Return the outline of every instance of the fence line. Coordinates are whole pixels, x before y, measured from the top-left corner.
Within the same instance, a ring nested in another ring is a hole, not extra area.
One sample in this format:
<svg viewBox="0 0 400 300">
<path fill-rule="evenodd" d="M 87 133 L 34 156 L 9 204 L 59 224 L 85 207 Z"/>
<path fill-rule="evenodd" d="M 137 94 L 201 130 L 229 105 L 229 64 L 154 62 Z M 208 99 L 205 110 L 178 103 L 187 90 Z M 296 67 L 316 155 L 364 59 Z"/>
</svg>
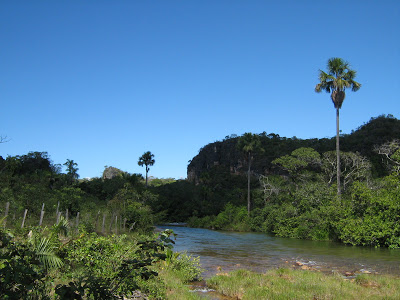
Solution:
<svg viewBox="0 0 400 300">
<path fill-rule="evenodd" d="M 30 218 L 28 218 L 28 208 L 25 208 L 22 214 L 22 221 L 20 218 L 16 218 L 16 222 L 8 222 L 9 224 L 19 222 L 21 220 L 20 227 L 22 229 L 29 224 L 29 226 L 36 224 L 40 227 L 44 224 L 51 224 L 54 219 L 54 224 L 58 225 L 61 219 L 61 217 L 64 213 L 60 209 L 60 205 L 58 201 L 55 218 L 51 216 L 53 214 L 46 214 L 45 207 L 45 203 L 42 203 L 39 219 L 39 222 L 34 220 L 38 217 L 30 212 Z M 127 224 L 128 218 L 123 218 L 119 212 L 115 211 L 107 216 L 107 212 L 103 212 L 103 218 L 101 228 L 101 234 L 112 233 L 118 234 L 130 230 L 131 232 L 136 223 L 130 224 L 128 229 Z M 70 226 L 78 231 L 81 224 L 86 224 L 88 217 L 91 221 L 91 215 L 85 215 L 84 218 L 79 211 L 74 218 L 68 209 L 65 209 L 65 219 L 69 222 Z M 3 225 L 6 228 L 7 220 L 10 216 L 10 202 L 7 202 L 5 206 Z M 101 211 L 99 210 L 96 215 L 96 220 L 92 224 L 95 231 L 99 230 Z M 14 209 L 14 220 L 16 213 Z M 105 223 L 109 220 L 109 223 Z"/>
</svg>

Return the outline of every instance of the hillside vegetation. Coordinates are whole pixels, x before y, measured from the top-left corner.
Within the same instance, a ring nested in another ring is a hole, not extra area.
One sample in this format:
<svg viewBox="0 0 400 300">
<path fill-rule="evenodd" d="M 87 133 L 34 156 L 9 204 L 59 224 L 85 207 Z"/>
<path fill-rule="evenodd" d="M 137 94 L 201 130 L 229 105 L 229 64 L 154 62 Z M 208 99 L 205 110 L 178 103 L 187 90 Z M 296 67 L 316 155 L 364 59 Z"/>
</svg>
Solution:
<svg viewBox="0 0 400 300">
<path fill-rule="evenodd" d="M 275 134 L 262 133 L 258 135 L 263 151 L 254 154 L 251 171 L 251 211 L 247 214 L 247 160 L 237 146 L 240 137 L 230 135 L 221 141 L 204 146 L 188 165 L 188 180 L 150 179 L 146 189 L 142 175 L 129 173 L 107 166 L 102 177 L 85 180 L 78 180 L 76 163 L 69 159 L 64 165 L 68 168 L 65 173 L 61 172 L 61 165 L 53 163 L 46 152 L 32 152 L 23 155 L 0 158 L 0 212 L 4 215 L 8 204 L 9 215 L 5 221 L 11 224 L 21 226 L 24 214 L 27 209 L 26 226 L 37 226 L 43 209 L 43 224 L 53 224 L 61 213 L 89 232 L 151 232 L 155 223 L 188 221 L 191 225 L 218 229 L 259 231 L 288 237 L 323 240 L 335 240 L 355 245 L 385 246 L 395 248 L 400 246 L 399 145 L 400 121 L 390 115 L 374 118 L 351 133 L 341 137 L 342 175 L 343 194 L 338 198 L 335 192 L 336 181 L 335 146 L 334 138 L 312 139 L 285 138 Z"/>
<path fill-rule="evenodd" d="M 189 292 L 184 284 L 199 277 L 201 272 L 198 261 L 184 254 L 174 254 L 171 249 L 173 242 L 173 232 L 168 231 L 153 235 L 154 223 L 187 221 L 192 226 L 227 230 L 258 231 L 285 237 L 318 240 L 333 240 L 353 245 L 400 248 L 400 121 L 390 116 L 380 116 L 369 121 L 350 134 L 342 136 L 341 169 L 342 195 L 336 193 L 336 158 L 334 139 L 311 139 L 285 138 L 275 134 L 247 135 L 260 140 L 261 149 L 252 157 L 250 202 L 247 194 L 248 190 L 246 172 L 250 156 L 245 157 L 237 146 L 241 137 L 229 136 L 223 141 L 210 144 L 201 149 L 188 166 L 189 180 L 156 179 L 151 177 L 147 185 L 142 175 L 129 173 L 107 166 L 102 177 L 79 181 L 78 166 L 73 160 L 67 159 L 65 173 L 61 172 L 61 165 L 53 163 L 47 152 L 32 152 L 22 155 L 0 158 L 0 214 L 5 217 L 0 218 L 0 293 L 4 299 L 43 299 L 118 299 L 126 296 L 146 293 L 150 298 L 197 299 L 196 295 Z M 214 282 L 221 289 L 223 282 Z"/>
<path fill-rule="evenodd" d="M 398 248 L 400 244 L 400 227 L 399 158 L 400 121 L 389 115 L 373 118 L 350 134 L 341 136 L 341 178 L 343 193 L 339 198 L 336 193 L 336 159 L 334 138 L 312 139 L 285 138 L 275 134 L 262 133 L 258 135 L 262 146 L 262 151 L 253 156 L 251 176 L 251 213 L 247 215 L 247 181 L 246 177 L 247 165 L 246 158 L 237 147 L 239 136 L 228 136 L 222 141 L 211 143 L 202 148 L 197 156 L 192 159 L 188 166 L 188 182 L 177 182 L 159 188 L 158 204 L 165 209 L 164 213 L 170 220 L 177 221 L 189 220 L 191 226 L 230 230 L 260 231 L 286 237 L 319 240 L 333 240 L 355 245 L 365 245 Z"/>
<path fill-rule="evenodd" d="M 77 165 L 73 160 L 67 160 L 67 173 L 61 173 L 61 166 L 53 163 L 46 152 L 31 152 L 20 156 L 10 156 L 0 161 L 0 299 L 125 299 L 129 297 L 137 299 L 165 299 L 168 293 L 174 293 L 177 299 L 199 299 L 187 289 L 187 283 L 200 277 L 201 272 L 199 261 L 183 253 L 173 253 L 174 233 L 169 230 L 154 234 L 155 217 L 150 206 L 157 200 L 157 195 L 146 189 L 142 175 L 130 174 L 107 166 L 102 178 L 94 178 L 90 180 L 78 180 Z"/>
</svg>

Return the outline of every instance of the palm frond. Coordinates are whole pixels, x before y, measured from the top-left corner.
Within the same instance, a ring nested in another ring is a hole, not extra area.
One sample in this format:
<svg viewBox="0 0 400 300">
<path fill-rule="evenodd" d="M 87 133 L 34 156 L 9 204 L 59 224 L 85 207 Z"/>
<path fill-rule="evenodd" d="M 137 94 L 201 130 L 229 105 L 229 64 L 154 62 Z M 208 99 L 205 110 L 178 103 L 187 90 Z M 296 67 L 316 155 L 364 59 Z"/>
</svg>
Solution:
<svg viewBox="0 0 400 300">
<path fill-rule="evenodd" d="M 319 93 L 320 92 L 324 90 L 325 91 L 329 93 L 330 93 L 331 88 L 331 84 L 326 82 L 322 82 L 322 83 L 317 84 L 315 88 L 315 91 Z"/>
<path fill-rule="evenodd" d="M 351 80 L 351 84 L 352 90 L 353 92 L 357 91 L 361 88 L 361 84 L 353 80 Z"/>
<path fill-rule="evenodd" d="M 51 245 L 50 239 L 46 238 L 47 237 L 43 237 L 41 238 L 36 240 L 35 250 L 35 254 L 40 262 L 44 265 L 44 267 L 48 269 L 53 268 L 58 268 L 62 266 L 63 265 L 63 261 L 54 253 L 54 246 Z"/>
<path fill-rule="evenodd" d="M 330 94 L 331 90 L 335 90 L 335 86 L 334 85 L 335 81 L 335 77 L 321 70 L 319 70 L 319 77 L 320 83 L 315 86 L 315 91 L 318 92 L 325 91 Z"/>
<path fill-rule="evenodd" d="M 32 247 L 36 257 L 45 268 L 48 269 L 61 267 L 63 265 L 63 261 L 55 254 L 54 250 L 56 247 L 52 243 L 50 239 L 46 237 L 40 236 L 41 234 L 31 231 L 30 231 L 28 235 L 28 242 Z"/>
<path fill-rule="evenodd" d="M 53 225 L 52 230 L 57 234 L 61 234 L 65 236 L 67 236 L 69 232 L 70 226 L 69 222 L 65 217 L 61 216 L 59 220 L 58 224 Z"/>
<path fill-rule="evenodd" d="M 329 75 L 325 72 L 321 70 L 319 70 L 319 79 L 321 82 L 326 81 Z"/>
<path fill-rule="evenodd" d="M 328 72 L 330 75 L 334 75 L 336 77 L 343 73 L 348 66 L 348 63 L 344 61 L 344 60 L 340 58 L 335 57 L 328 60 L 328 64 L 327 66 Z"/>
<path fill-rule="evenodd" d="M 356 71 L 351 69 L 347 69 L 347 71 L 345 75 L 344 76 L 345 79 L 348 80 L 353 80 L 356 76 L 357 72 Z"/>
<path fill-rule="evenodd" d="M 352 85 L 351 89 L 353 92 L 357 92 L 361 87 L 361 83 L 359 83 L 355 81 L 354 81 Z"/>
</svg>

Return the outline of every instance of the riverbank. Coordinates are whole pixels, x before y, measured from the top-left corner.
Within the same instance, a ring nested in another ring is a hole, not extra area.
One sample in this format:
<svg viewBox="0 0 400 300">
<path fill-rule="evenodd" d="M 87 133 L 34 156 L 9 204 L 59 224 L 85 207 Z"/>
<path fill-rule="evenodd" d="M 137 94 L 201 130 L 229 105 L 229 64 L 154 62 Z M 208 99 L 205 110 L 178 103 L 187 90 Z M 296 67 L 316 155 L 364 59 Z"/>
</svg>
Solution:
<svg viewBox="0 0 400 300">
<path fill-rule="evenodd" d="M 236 299 L 347 299 L 400 299 L 400 282 L 398 277 L 386 275 L 361 274 L 352 279 L 347 279 L 338 273 L 327 275 L 321 272 L 305 270 L 298 270 L 286 268 L 272 269 L 264 273 L 258 273 L 246 270 L 239 270 L 228 273 L 220 273 L 207 280 L 208 287 L 223 295 Z"/>
<path fill-rule="evenodd" d="M 173 227 L 176 236 L 174 251 L 185 252 L 194 257 L 200 257 L 200 263 L 204 270 L 203 275 L 205 282 L 192 283 L 193 294 L 198 294 L 208 300 L 245 299 L 358 299 L 363 297 L 370 299 L 400 299 L 397 290 L 400 290 L 399 280 L 400 276 L 399 267 L 400 251 L 381 248 L 346 246 L 338 243 L 326 242 L 308 241 L 274 237 L 259 233 L 227 232 L 185 227 Z M 161 226 L 160 230 L 166 229 Z"/>
</svg>

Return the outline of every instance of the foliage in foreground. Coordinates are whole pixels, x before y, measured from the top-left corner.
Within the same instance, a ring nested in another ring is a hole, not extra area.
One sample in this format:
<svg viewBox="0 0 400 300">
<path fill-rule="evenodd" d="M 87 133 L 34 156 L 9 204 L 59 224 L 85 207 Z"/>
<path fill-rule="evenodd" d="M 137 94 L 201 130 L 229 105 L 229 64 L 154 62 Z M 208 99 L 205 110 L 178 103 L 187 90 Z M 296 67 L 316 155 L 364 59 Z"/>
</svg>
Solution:
<svg viewBox="0 0 400 300">
<path fill-rule="evenodd" d="M 400 284 L 398 278 L 381 275 L 359 275 L 353 280 L 345 280 L 342 276 L 337 274 L 331 275 L 326 275 L 319 272 L 284 269 L 275 269 L 262 274 L 244 270 L 238 270 L 228 274 L 214 276 L 207 282 L 210 287 L 225 295 L 239 299 L 344 299 L 400 299 Z"/>
<path fill-rule="evenodd" d="M 26 232 L 20 236 L 14 236 L 8 231 L 0 229 L 0 299 L 36 299 L 39 294 L 41 299 L 120 299 L 139 290 L 151 299 L 165 299 L 167 290 L 173 290 L 173 287 L 169 287 L 165 277 L 157 275 L 168 273 L 170 277 L 181 284 L 200 278 L 201 270 L 198 260 L 172 251 L 173 239 L 173 232 L 169 229 L 153 237 L 141 235 L 100 236 L 95 233 L 80 232 L 78 235 L 68 236 L 61 235 L 54 227 L 41 231 L 37 230 L 33 233 L 36 242 L 32 242 L 25 237 Z M 49 264 L 49 256 L 53 257 L 53 264 Z M 47 255 L 47 259 L 43 260 L 43 255 Z"/>
</svg>

